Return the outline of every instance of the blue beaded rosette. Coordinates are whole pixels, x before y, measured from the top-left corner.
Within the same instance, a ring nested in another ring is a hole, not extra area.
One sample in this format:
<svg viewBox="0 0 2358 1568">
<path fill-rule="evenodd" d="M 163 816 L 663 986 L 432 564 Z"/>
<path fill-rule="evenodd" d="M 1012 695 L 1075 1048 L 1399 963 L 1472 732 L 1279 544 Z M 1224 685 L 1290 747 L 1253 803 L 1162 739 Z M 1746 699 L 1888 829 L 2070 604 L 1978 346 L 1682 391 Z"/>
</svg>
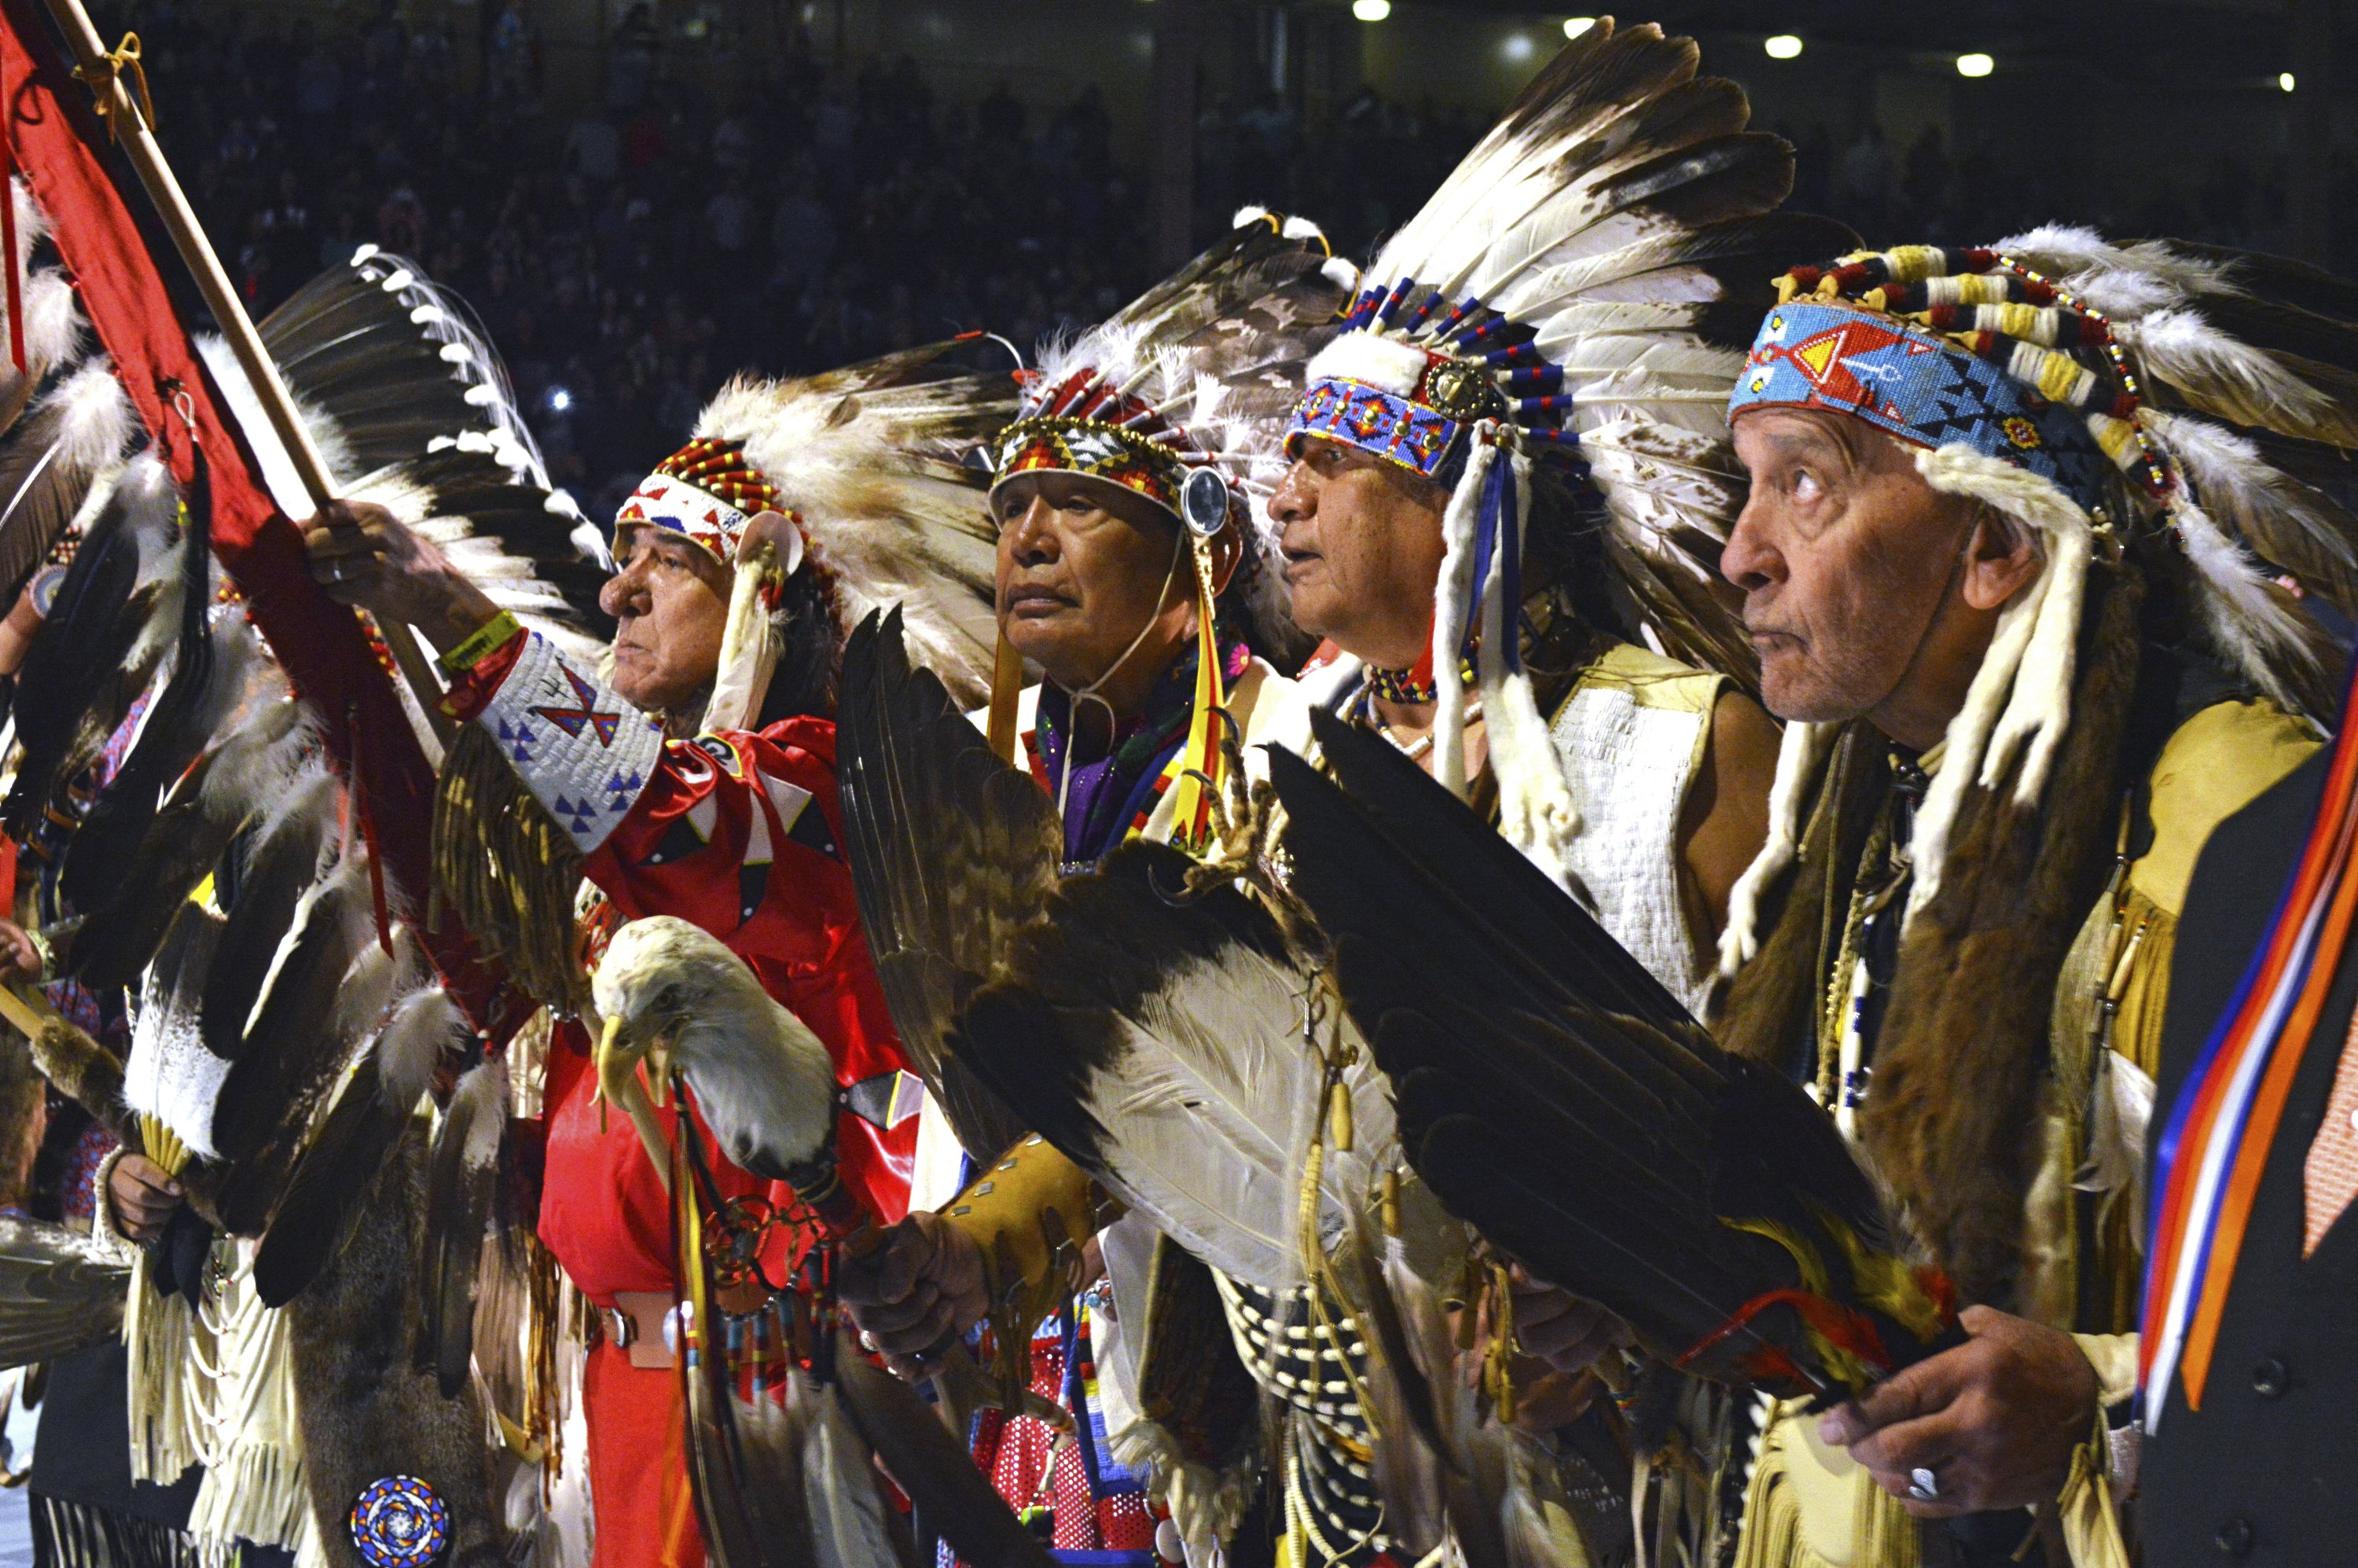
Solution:
<svg viewBox="0 0 2358 1568">
<path fill-rule="evenodd" d="M 447 1507 L 427 1482 L 411 1476 L 391 1476 L 373 1482 L 361 1493 L 352 1509 L 350 1524 L 354 1546 L 372 1568 L 425 1568 L 438 1556 L 449 1541 L 449 1522 Z"/>
</svg>

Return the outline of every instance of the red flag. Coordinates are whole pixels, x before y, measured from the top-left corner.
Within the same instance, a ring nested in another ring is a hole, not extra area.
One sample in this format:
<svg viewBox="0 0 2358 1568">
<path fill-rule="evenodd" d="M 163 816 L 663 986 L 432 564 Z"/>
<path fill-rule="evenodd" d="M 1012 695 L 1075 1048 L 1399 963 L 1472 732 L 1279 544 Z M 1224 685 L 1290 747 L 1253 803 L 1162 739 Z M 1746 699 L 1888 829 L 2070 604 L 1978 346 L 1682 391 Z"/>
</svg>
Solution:
<svg viewBox="0 0 2358 1568">
<path fill-rule="evenodd" d="M 184 491 L 191 481 L 199 445 L 209 460 L 213 547 L 294 686 L 314 712 L 373 838 L 384 873 L 420 909 L 427 894 L 433 772 L 354 612 L 327 598 L 308 577 L 299 529 L 280 513 L 259 477 L 255 459 L 222 404 L 103 155 L 106 133 L 52 38 L 38 0 L 0 0 L 0 104 L 5 104 L 5 135 L 74 283 L 77 297 L 159 453 Z M 454 923 L 422 936 L 455 1001 L 496 1040 L 522 1021 L 525 1010 Z"/>
</svg>

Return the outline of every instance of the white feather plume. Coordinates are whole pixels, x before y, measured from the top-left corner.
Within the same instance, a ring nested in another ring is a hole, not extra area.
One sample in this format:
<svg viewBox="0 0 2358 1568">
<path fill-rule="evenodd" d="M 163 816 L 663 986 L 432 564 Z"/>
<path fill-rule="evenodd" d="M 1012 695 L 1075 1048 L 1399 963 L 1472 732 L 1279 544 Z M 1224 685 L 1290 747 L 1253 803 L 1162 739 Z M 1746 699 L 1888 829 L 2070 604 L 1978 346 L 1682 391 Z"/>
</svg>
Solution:
<svg viewBox="0 0 2358 1568">
<path fill-rule="evenodd" d="M 2133 322 L 2116 323 L 2115 336 L 2135 353 L 2147 373 L 2178 391 L 2198 408 L 2244 425 L 2256 426 L 2344 447 L 2358 446 L 2358 413 L 2302 378 L 2270 353 L 2245 344 L 2212 325 L 2197 310 L 2173 308 Z"/>
<path fill-rule="evenodd" d="M 875 608 L 900 603 L 912 651 L 965 702 L 986 697 L 998 640 L 992 593 L 997 540 L 979 475 L 965 467 L 955 432 L 1013 417 L 1012 390 L 968 376 L 936 382 L 847 387 L 830 378 L 772 383 L 741 378 L 730 384 L 704 411 L 695 433 L 743 442 L 748 461 L 777 484 L 803 521 L 814 558 L 833 576 L 846 630 Z"/>
<path fill-rule="evenodd" d="M 2219 264 L 2173 250 L 2163 242 L 2150 241 L 2124 245 L 2109 242 L 2092 227 L 2070 224 L 2045 224 L 2001 239 L 1992 247 L 2051 276 L 2067 276 L 2094 270 L 2145 275 L 2181 294 L 2238 292 Z"/>
<path fill-rule="evenodd" d="M 2194 571 L 2198 610 L 2212 642 L 2239 669 L 2288 711 L 2300 706 L 2285 677 L 2287 671 L 2308 675 L 2316 668 L 2316 654 L 2310 634 L 2254 557 L 2226 534 L 2197 502 L 2183 498 L 2170 507 L 2168 514 Z"/>
<path fill-rule="evenodd" d="M 2246 540 L 2255 543 L 2272 535 L 2291 531 L 2333 572 L 2358 571 L 2358 548 L 2353 548 L 2351 519 L 2330 497 L 2271 466 L 2254 441 L 2237 432 L 2194 416 L 2147 409 L 2141 416 L 2148 432 L 2159 440 L 2209 514 Z M 2279 564 L 2297 570 L 2302 563 L 2288 561 Z"/>
<path fill-rule="evenodd" d="M 414 1107 L 428 1088 L 436 1067 L 447 1051 L 466 1042 L 471 1032 L 463 1014 L 438 981 L 410 989 L 395 1002 L 374 1044 L 382 1099 L 390 1107 Z"/>
<path fill-rule="evenodd" d="M 1303 1276 L 1298 1222 L 1306 1154 L 1326 1112 L 1324 1061 L 1303 1040 L 1301 1022 L 1310 978 L 1301 970 L 1231 943 L 1217 960 L 1196 959 L 1176 966 L 1135 1018 L 1120 1020 L 1124 1040 L 1116 1072 L 1097 1074 L 1082 1087 L 1081 1101 L 1106 1135 L 1101 1143 L 1122 1196 L 1197 1258 L 1224 1272 L 1267 1291 L 1285 1289 Z M 1352 1152 L 1328 1152 L 1322 1162 L 1322 1230 L 1364 1205 L 1396 1133 L 1388 1096 L 1346 1019 L 1340 1025 L 1358 1065 L 1345 1073 L 1356 1128 Z"/>
</svg>

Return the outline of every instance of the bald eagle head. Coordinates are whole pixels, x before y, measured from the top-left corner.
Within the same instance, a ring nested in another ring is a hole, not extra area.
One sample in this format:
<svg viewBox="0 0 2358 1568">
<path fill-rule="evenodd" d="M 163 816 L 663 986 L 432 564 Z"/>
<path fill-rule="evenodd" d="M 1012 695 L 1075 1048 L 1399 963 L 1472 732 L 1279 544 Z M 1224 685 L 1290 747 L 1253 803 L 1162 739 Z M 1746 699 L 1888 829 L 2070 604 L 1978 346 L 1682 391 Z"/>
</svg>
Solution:
<svg viewBox="0 0 2358 1568">
<path fill-rule="evenodd" d="M 592 983 L 593 1001 L 605 1022 L 595 1056 L 600 1095 L 630 1113 L 659 1169 L 668 1172 L 669 1151 L 648 1102 L 663 1106 L 675 1071 L 694 1089 L 706 1119 L 734 1162 L 757 1173 L 774 1175 L 810 1158 L 825 1142 L 833 1119 L 836 1093 L 833 1064 L 824 1045 L 798 1019 L 770 999 L 746 961 L 709 934 L 680 918 L 655 916 L 627 923 L 613 935 Z M 643 1061 L 648 1068 L 648 1085 L 639 1079 Z"/>
</svg>

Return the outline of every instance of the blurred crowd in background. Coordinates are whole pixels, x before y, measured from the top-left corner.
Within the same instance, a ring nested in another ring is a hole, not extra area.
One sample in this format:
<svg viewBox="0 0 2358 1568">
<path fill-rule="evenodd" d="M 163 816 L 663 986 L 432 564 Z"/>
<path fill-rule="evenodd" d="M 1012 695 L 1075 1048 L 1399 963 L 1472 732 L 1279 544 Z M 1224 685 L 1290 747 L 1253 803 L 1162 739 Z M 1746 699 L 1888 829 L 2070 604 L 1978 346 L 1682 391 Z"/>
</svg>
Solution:
<svg viewBox="0 0 2358 1568">
<path fill-rule="evenodd" d="M 1029 350 L 1044 333 L 1099 319 L 1153 279 L 1143 170 L 1119 163 L 1098 88 L 1044 114 L 1000 86 L 971 102 L 944 102 L 906 56 L 836 68 L 795 27 L 742 90 L 682 91 L 666 79 L 661 38 L 644 5 L 623 9 L 605 63 L 603 103 L 555 107 L 544 101 L 539 39 L 518 0 L 492 3 L 478 38 L 410 27 L 392 0 L 332 29 L 298 16 L 284 30 L 227 0 L 176 0 L 138 16 L 165 144 L 218 246 L 258 314 L 364 242 L 408 255 L 473 304 L 504 358 L 555 473 L 597 515 L 684 436 L 702 404 L 731 372 L 804 373 L 968 330 L 990 330 Z M 1985 239 L 2070 211 L 2119 231 L 2265 245 L 2280 217 L 2267 171 L 2226 157 L 2163 210 L 2089 213 L 2087 192 L 2050 190 L 2041 168 L 1996 148 L 1952 148 L 1934 131 L 1896 146 L 1873 124 L 1778 125 L 1799 147 L 1799 206 L 1842 217 L 1868 235 L 1936 242 Z M 1197 122 L 1196 228 L 1208 241 L 1247 200 L 1314 217 L 1351 256 L 1410 214 L 1487 125 L 1487 114 L 1390 102 L 1366 91 L 1322 124 L 1307 124 L 1282 97 L 1207 103 Z"/>
</svg>

